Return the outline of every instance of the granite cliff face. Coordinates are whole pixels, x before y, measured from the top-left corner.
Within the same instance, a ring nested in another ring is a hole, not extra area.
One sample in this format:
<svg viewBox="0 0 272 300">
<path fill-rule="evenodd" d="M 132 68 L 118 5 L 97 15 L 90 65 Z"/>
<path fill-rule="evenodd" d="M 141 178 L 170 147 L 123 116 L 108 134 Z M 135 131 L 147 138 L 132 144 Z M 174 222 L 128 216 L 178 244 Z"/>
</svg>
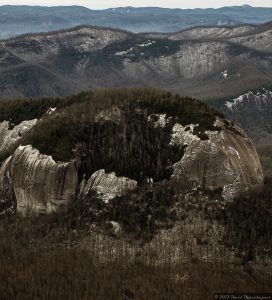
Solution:
<svg viewBox="0 0 272 300">
<path fill-rule="evenodd" d="M 24 121 L 20 124 L 15 126 L 12 128 L 10 128 L 10 123 L 6 121 L 0 123 L 0 154 L 5 151 L 9 150 L 10 147 L 20 140 L 21 137 L 26 133 L 36 124 L 37 120 L 35 118 L 34 120 L 30 120 Z"/>
<path fill-rule="evenodd" d="M 208 140 L 202 140 L 194 135 L 191 128 L 189 130 L 178 124 L 174 125 L 172 139 L 171 143 L 176 144 L 182 144 L 187 146 L 185 153 L 182 159 L 174 165 L 174 170 L 173 177 L 177 180 L 183 180 L 185 178 L 200 187 L 211 189 L 222 188 L 223 192 L 222 195 L 227 200 L 233 199 L 233 197 L 237 195 L 237 191 L 242 192 L 243 190 L 263 182 L 263 174 L 258 155 L 254 146 L 243 131 L 235 125 L 231 125 L 227 126 L 222 120 L 217 120 L 216 124 L 218 131 L 211 132 L 207 131 Z"/>
<path fill-rule="evenodd" d="M 102 200 L 103 202 L 108 203 L 110 200 L 115 198 L 135 189 L 137 186 L 137 181 L 124 177 L 118 177 L 114 172 L 106 173 L 105 170 L 99 170 L 94 173 L 88 181 L 84 180 L 81 183 L 81 190 L 79 196 L 83 200 L 88 197 L 90 193 L 94 192 L 98 198 Z"/>
<path fill-rule="evenodd" d="M 16 198 L 14 192 L 11 175 L 10 172 L 11 161 L 11 157 L 9 157 L 1 164 L 0 173 L 0 215 L 3 214 L 3 215 L 10 211 L 11 212 L 16 209 Z"/>
<path fill-rule="evenodd" d="M 160 74 L 160 76 L 166 80 L 191 80 L 195 78 L 209 74 L 229 62 L 230 57 L 228 53 L 228 45 L 216 42 L 187 42 L 184 44 L 180 45 L 179 49 L 173 54 L 169 55 L 164 55 L 157 57 L 152 57 L 135 62 L 128 59 L 125 59 L 123 63 L 123 71 L 128 78 L 133 78 L 139 82 L 142 78 L 150 77 L 153 82 L 152 74 Z"/>
<path fill-rule="evenodd" d="M 17 203 L 17 212 L 24 215 L 28 213 L 41 213 L 50 214 L 54 213 L 65 212 L 69 206 L 71 206 L 75 198 L 78 182 L 77 165 L 75 161 L 67 163 L 56 163 L 51 157 L 40 154 L 38 150 L 34 149 L 30 146 L 19 146 L 12 156 L 7 159 L 1 166 L 0 184 L 3 201 L 8 202 L 11 193 L 14 195 Z"/>
<path fill-rule="evenodd" d="M 109 92 L 85 95 L 85 100 L 76 103 L 76 112 L 69 107 L 61 111 L 56 109 L 49 113 L 47 108 L 39 121 L 23 122 L 10 130 L 5 127 L 8 123 L 4 122 L 0 147 L 6 150 L 20 142 L 26 145 L 17 147 L 2 163 L 0 170 L 0 209 L 9 209 L 16 204 L 17 212 L 25 215 L 29 212 L 48 214 L 66 212 L 76 200 L 91 203 L 96 199 L 105 205 L 110 205 L 115 198 L 140 193 L 144 190 L 151 191 L 168 183 L 176 184 L 188 193 L 191 189 L 221 190 L 220 194 L 226 201 L 230 201 L 240 193 L 255 185 L 262 184 L 263 174 L 259 159 L 254 146 L 242 130 L 227 120 L 219 117 L 217 112 L 196 100 L 173 96 L 169 93 L 155 95 L 151 92 L 135 90 L 135 100 L 128 90 L 122 94 L 119 90 L 114 94 Z M 65 152 L 72 156 L 65 162 L 59 162 L 49 154 L 55 155 L 58 148 L 61 156 Z M 99 108 L 100 102 L 109 96 L 114 105 L 107 105 L 105 110 L 105 103 Z M 91 118 L 85 114 L 91 109 L 95 111 Z M 125 102 L 117 103 L 115 97 L 124 98 Z M 68 124 L 68 119 L 70 123 L 67 131 L 63 131 Z M 15 139 L 8 139 L 9 145 L 6 141 L 11 135 Z M 52 145 L 46 146 L 45 140 Z M 151 97 L 147 102 L 146 97 Z M 95 98 L 98 104 L 94 104 Z"/>
</svg>

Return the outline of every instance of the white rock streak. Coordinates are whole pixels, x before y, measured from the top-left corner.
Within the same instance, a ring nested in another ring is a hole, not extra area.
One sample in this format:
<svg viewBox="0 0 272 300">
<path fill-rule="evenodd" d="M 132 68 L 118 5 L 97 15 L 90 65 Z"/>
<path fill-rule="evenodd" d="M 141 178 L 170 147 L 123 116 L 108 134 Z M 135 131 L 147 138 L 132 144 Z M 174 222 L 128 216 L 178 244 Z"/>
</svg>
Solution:
<svg viewBox="0 0 272 300">
<path fill-rule="evenodd" d="M 9 122 L 5 121 L 1 122 L 0 125 L 0 153 L 9 149 L 9 147 L 13 145 L 15 143 L 27 132 L 36 124 L 37 120 L 38 119 L 34 119 L 32 120 L 28 120 L 24 121 L 18 125 L 15 126 L 11 129 L 9 129 Z"/>
<path fill-rule="evenodd" d="M 88 181 L 86 186 L 84 190 L 84 195 L 86 196 L 92 191 L 96 192 L 98 198 L 107 203 L 112 199 L 123 194 L 128 191 L 134 190 L 137 186 L 137 181 L 130 179 L 126 177 L 118 177 L 114 172 L 106 173 L 105 170 L 97 170 L 91 177 Z"/>
<path fill-rule="evenodd" d="M 268 90 L 264 89 L 262 90 L 264 91 L 254 94 L 253 92 L 249 91 L 249 92 L 238 97 L 230 101 L 226 102 L 225 106 L 227 106 L 229 110 L 233 111 L 240 110 L 248 108 L 252 109 L 257 108 L 261 108 L 272 107 L 272 92 Z"/>
<path fill-rule="evenodd" d="M 63 212 L 67 210 L 75 199 L 78 182 L 77 164 L 74 160 L 67 163 L 57 162 L 54 161 L 51 156 L 41 155 L 38 150 L 34 149 L 30 146 L 19 146 L 12 156 L 6 162 L 1 168 L 0 173 L 0 189 L 5 183 L 4 179 L 9 177 L 12 188 L 16 197 L 17 207 L 17 211 L 24 215 L 28 213 L 36 214 L 43 213 L 50 214 L 56 212 Z"/>
<path fill-rule="evenodd" d="M 173 179 L 182 180 L 186 178 L 197 186 L 202 186 L 213 189 L 220 187 L 223 189 L 223 197 L 228 200 L 232 199 L 237 193 L 242 191 L 252 185 L 262 183 L 263 179 L 263 175 L 259 159 L 256 150 L 254 146 L 242 130 L 235 126 L 233 130 L 225 127 L 224 122 L 218 119 L 215 124 L 219 129 L 219 131 L 205 131 L 209 138 L 208 140 L 202 140 L 193 134 L 193 128 L 197 125 L 189 125 L 189 129 L 179 124 L 175 124 L 171 138 L 171 144 L 184 146 L 186 145 L 185 153 L 181 160 L 174 165 Z M 233 132 L 240 132 L 238 134 Z"/>
</svg>

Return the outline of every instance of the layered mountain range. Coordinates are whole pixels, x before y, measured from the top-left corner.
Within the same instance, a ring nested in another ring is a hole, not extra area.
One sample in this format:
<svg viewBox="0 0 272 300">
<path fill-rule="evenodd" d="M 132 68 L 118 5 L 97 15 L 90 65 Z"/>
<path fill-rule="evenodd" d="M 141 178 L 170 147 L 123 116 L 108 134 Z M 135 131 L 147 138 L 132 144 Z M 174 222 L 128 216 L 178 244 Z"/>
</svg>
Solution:
<svg viewBox="0 0 272 300">
<path fill-rule="evenodd" d="M 0 29 L 0 38 L 5 38 L 21 34 L 33 32 L 44 32 L 62 29 L 80 25 L 106 26 L 123 29 L 135 32 L 155 31 L 156 32 L 173 32 L 195 26 L 212 25 L 235 25 L 247 23 L 256 24 L 264 23 L 272 19 L 272 8 L 264 8 L 252 7 L 248 5 L 229 7 L 224 7 L 217 9 L 173 9 L 150 7 L 143 8 L 127 7 L 114 8 L 103 10 L 91 10 L 84 7 L 76 6 L 43 7 L 39 6 L 14 6 L 6 5 L 0 7 L 0 14 L 1 18 Z"/>
<path fill-rule="evenodd" d="M 266 83 L 271 83 L 272 73 L 271 69 L 272 55 L 270 46 L 272 42 L 272 23 L 257 26 L 247 25 L 232 27 L 202 27 L 190 29 L 173 34 L 136 34 L 129 32 L 107 28 L 79 27 L 63 31 L 41 34 L 26 35 L 6 40 L 0 41 L 0 96 L 5 98 L 28 97 L 34 98 L 46 96 L 61 96 L 92 88 L 127 86 L 157 86 L 203 98 L 217 98 L 235 95 Z"/>
<path fill-rule="evenodd" d="M 0 35 L 7 38 L 0 41 L 0 299 L 84 299 L 210 299 L 215 293 L 236 291 L 261 292 L 269 291 L 271 285 L 272 229 L 272 49 L 272 23 L 259 24 L 271 19 L 271 9 L 253 8 L 248 6 L 201 10 L 174 10 L 154 8 L 117 8 L 97 12 L 79 7 L 59 7 L 53 8 L 0 6 Z M 84 23 L 124 28 L 117 29 L 84 25 L 58 31 L 11 36 L 26 31 L 49 31 Z M 207 100 L 206 104 L 191 96 Z"/>
</svg>

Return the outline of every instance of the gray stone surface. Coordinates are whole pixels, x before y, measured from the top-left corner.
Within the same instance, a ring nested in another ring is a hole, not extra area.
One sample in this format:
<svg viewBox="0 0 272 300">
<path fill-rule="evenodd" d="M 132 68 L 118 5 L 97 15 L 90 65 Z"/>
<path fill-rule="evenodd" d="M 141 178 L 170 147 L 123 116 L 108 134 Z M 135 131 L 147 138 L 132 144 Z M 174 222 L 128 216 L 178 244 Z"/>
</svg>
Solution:
<svg viewBox="0 0 272 300">
<path fill-rule="evenodd" d="M 97 170 L 91 177 L 87 182 L 84 188 L 83 197 L 87 198 L 91 192 L 95 192 L 98 198 L 102 200 L 107 204 L 110 200 L 127 192 L 133 190 L 137 187 L 137 181 L 130 179 L 126 177 L 118 177 L 114 172 L 106 173 L 105 170 Z"/>
<path fill-rule="evenodd" d="M 0 153 L 6 151 L 13 145 L 26 133 L 36 124 L 37 120 L 38 119 L 34 119 L 32 120 L 28 120 L 24 121 L 18 125 L 15 126 L 11 129 L 9 129 L 9 123 L 8 121 L 4 121 L 0 123 Z"/>
<path fill-rule="evenodd" d="M 191 131 L 185 131 L 181 125 L 177 126 L 172 136 L 172 144 L 178 144 L 187 145 L 185 153 L 182 159 L 174 165 L 174 171 L 173 178 L 182 181 L 186 178 L 197 186 L 211 189 L 221 187 L 223 190 L 223 197 L 230 200 L 240 192 L 251 186 L 263 183 L 263 174 L 261 166 L 255 147 L 243 131 L 239 127 L 235 126 L 228 128 L 221 120 L 217 120 L 216 124 L 221 130 L 213 132 L 206 132 L 209 138 L 208 140 L 202 140 L 197 137 Z"/>
<path fill-rule="evenodd" d="M 55 162 L 52 157 L 40 154 L 38 150 L 34 149 L 30 146 L 19 146 L 13 155 L 4 162 L 0 170 L 0 183 L 1 191 L 9 190 L 11 184 L 15 195 L 17 204 L 17 212 L 24 215 L 28 213 L 45 213 L 49 214 L 53 213 L 64 212 L 74 201 L 76 194 L 78 182 L 78 178 L 77 165 L 75 161 L 71 161 L 67 163 Z M 2 196 L 10 197 L 8 193 L 4 193 Z"/>
</svg>

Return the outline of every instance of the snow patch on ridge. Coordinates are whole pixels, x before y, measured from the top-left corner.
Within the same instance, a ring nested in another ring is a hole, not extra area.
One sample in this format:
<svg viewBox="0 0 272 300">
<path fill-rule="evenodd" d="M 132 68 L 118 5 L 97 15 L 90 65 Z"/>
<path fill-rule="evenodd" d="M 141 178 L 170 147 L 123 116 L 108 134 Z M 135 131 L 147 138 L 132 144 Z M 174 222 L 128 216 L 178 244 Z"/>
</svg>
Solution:
<svg viewBox="0 0 272 300">
<path fill-rule="evenodd" d="M 151 40 L 148 41 L 145 43 L 140 44 L 137 46 L 142 47 L 147 47 L 152 45 L 156 43 L 156 41 L 149 41 Z"/>
<path fill-rule="evenodd" d="M 148 117 L 148 122 L 153 122 L 153 126 L 156 128 L 162 128 L 166 127 L 166 126 L 169 122 L 172 119 L 170 118 L 166 119 L 166 114 L 153 114 L 149 116 Z"/>
<path fill-rule="evenodd" d="M 193 141 L 198 141 L 201 139 L 200 138 L 193 134 L 194 128 L 198 126 L 198 125 L 191 124 L 186 126 L 185 127 L 178 123 L 176 123 L 173 128 L 171 138 L 170 145 L 188 145 Z"/>
<path fill-rule="evenodd" d="M 239 110 L 246 108 L 257 108 L 272 107 L 272 92 L 268 90 L 264 89 L 262 90 L 264 91 L 260 91 L 255 94 L 251 91 L 240 96 L 232 100 L 225 103 L 225 105 L 228 109 L 232 111 Z"/>
<path fill-rule="evenodd" d="M 133 190 L 137 187 L 137 181 L 130 179 L 126 177 L 120 177 L 116 176 L 115 172 L 107 173 L 106 173 L 104 169 L 95 172 L 88 181 L 85 189 L 84 190 L 84 196 L 86 196 L 92 191 L 96 192 L 98 198 L 107 203 L 115 197 L 123 195 L 125 192 Z"/>
</svg>

